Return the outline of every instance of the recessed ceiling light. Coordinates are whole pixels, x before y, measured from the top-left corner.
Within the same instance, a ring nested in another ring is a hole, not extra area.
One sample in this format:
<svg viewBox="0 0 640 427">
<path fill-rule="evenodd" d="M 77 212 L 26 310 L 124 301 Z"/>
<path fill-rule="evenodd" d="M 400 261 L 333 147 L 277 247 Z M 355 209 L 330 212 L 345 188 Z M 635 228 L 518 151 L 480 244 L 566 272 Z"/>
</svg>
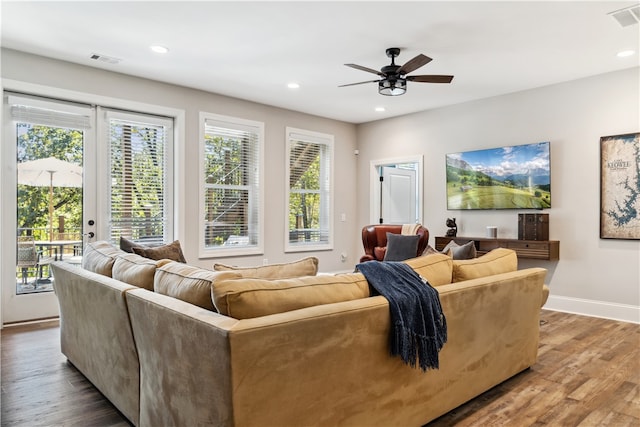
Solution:
<svg viewBox="0 0 640 427">
<path fill-rule="evenodd" d="M 627 57 L 631 56 L 635 54 L 635 51 L 633 50 L 624 50 L 617 53 L 618 58 L 619 57 Z"/>
<path fill-rule="evenodd" d="M 291 82 L 287 84 L 287 87 L 291 89 L 297 89 L 301 86 L 297 83 L 295 82 Z"/>
<path fill-rule="evenodd" d="M 168 52 L 169 50 L 167 47 L 159 45 L 154 45 L 150 46 L 150 48 L 152 51 L 157 53 L 164 54 Z"/>
<path fill-rule="evenodd" d="M 378 112 L 383 112 L 387 110 L 384 107 L 380 106 L 379 107 L 375 107 L 375 111 Z"/>
</svg>

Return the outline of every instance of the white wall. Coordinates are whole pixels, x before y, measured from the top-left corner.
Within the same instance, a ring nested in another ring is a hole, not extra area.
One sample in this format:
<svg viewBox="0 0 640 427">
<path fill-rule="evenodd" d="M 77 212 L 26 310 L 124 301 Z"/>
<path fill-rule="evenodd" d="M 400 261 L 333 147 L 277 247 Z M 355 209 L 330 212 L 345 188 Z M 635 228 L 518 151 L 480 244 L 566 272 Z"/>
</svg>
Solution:
<svg viewBox="0 0 640 427">
<path fill-rule="evenodd" d="M 445 218 L 457 217 L 458 236 L 484 236 L 486 225 L 498 225 L 499 237 L 517 239 L 517 214 L 524 211 L 448 211 L 446 207 L 445 154 L 463 151 L 544 141 L 551 141 L 552 208 L 544 211 L 550 215 L 550 239 L 560 241 L 560 258 L 559 262 L 520 260 L 520 267 L 541 266 L 549 270 L 547 279 L 552 295 L 546 307 L 640 322 L 640 241 L 604 240 L 599 239 L 599 176 L 600 136 L 640 132 L 640 108 L 639 67 L 536 89 L 365 124 L 358 126 L 358 224 L 369 221 L 369 169 L 371 160 L 424 154 L 424 224 L 430 231 L 431 236 L 442 236 L 446 231 Z"/>
<path fill-rule="evenodd" d="M 176 197 L 181 205 L 183 234 L 178 236 L 189 264 L 211 267 L 214 261 L 246 266 L 261 265 L 266 257 L 270 263 L 286 262 L 310 255 L 309 253 L 284 253 L 285 130 L 287 126 L 335 135 L 335 182 L 343 191 L 336 192 L 334 199 L 334 250 L 312 253 L 320 259 L 319 267 L 323 271 L 353 270 L 354 260 L 360 256 L 359 227 L 356 223 L 356 205 L 353 195 L 356 177 L 356 166 L 354 152 L 356 145 L 356 129 L 355 125 L 173 85 L 97 69 L 4 49 L 2 53 L 2 77 L 5 84 L 9 80 L 55 88 L 54 92 L 72 91 L 77 93 L 76 99 L 101 97 L 155 105 L 185 111 L 184 140 L 180 142 L 184 158 L 182 166 L 181 190 Z M 199 129 L 198 116 L 200 111 L 208 112 L 265 122 L 265 255 L 232 258 L 198 259 L 198 159 Z M 14 192 L 3 189 L 2 197 L 14 197 Z M 346 262 L 340 260 L 342 251 L 348 255 Z M 344 212 L 347 221 L 340 221 Z"/>
<path fill-rule="evenodd" d="M 259 265 L 265 257 L 271 262 L 284 262 L 303 257 L 305 253 L 284 254 L 284 167 L 285 127 L 290 126 L 335 135 L 336 190 L 334 211 L 335 237 L 334 251 L 316 252 L 322 271 L 350 270 L 361 255 L 360 228 L 369 222 L 369 165 L 372 160 L 424 155 L 424 223 L 434 237 L 446 232 L 445 218 L 455 216 L 459 225 L 459 235 L 484 235 L 485 225 L 498 225 L 500 237 L 517 238 L 517 211 L 446 211 L 444 158 L 446 153 L 550 140 L 551 146 L 553 208 L 549 210 L 551 239 L 560 240 L 560 262 L 520 260 L 520 267 L 539 265 L 549 269 L 547 280 L 552 290 L 547 307 L 640 322 L 640 241 L 599 240 L 599 136 L 640 131 L 639 72 L 636 68 L 542 88 L 356 126 L 350 124 L 209 93 L 2 49 L 2 78 L 71 91 L 179 109 L 185 112 L 183 179 L 179 199 L 183 204 L 183 234 L 179 236 L 189 263 L 210 267 L 212 259 L 197 260 L 198 225 L 197 168 L 192 167 L 198 152 L 198 111 L 205 111 L 266 122 L 266 168 L 265 255 L 215 260 L 242 265 Z M 343 251 L 349 256 L 346 262 L 339 261 Z M 2 198 L 14 196 L 3 189 Z M 346 215 L 346 222 L 340 222 L 341 213 Z M 359 156 L 352 154 L 357 147 Z"/>
</svg>

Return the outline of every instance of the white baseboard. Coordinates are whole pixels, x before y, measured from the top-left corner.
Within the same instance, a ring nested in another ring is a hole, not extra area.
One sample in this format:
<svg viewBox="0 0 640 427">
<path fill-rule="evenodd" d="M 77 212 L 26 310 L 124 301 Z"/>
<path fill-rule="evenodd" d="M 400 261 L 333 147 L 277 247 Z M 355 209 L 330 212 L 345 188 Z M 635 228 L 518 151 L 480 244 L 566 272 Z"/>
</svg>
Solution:
<svg viewBox="0 0 640 427">
<path fill-rule="evenodd" d="M 640 306 L 629 305 L 567 297 L 550 295 L 543 309 L 570 313 L 634 323 L 640 324 Z"/>
</svg>

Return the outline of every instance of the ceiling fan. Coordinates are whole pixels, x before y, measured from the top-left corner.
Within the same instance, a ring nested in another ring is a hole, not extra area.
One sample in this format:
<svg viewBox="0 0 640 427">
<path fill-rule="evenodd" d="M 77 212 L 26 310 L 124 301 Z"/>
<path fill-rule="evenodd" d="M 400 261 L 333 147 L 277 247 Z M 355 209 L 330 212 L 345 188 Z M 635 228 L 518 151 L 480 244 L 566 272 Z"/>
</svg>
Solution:
<svg viewBox="0 0 640 427">
<path fill-rule="evenodd" d="M 391 64 L 383 67 L 379 71 L 355 64 L 343 64 L 349 67 L 376 74 L 382 78 L 380 79 L 342 85 L 338 87 L 343 87 L 369 83 L 378 83 L 378 89 L 380 94 L 388 96 L 397 96 L 405 93 L 407 81 L 427 83 L 450 83 L 454 76 L 448 75 L 421 75 L 407 76 L 407 74 L 429 63 L 432 59 L 422 54 L 418 55 L 401 66 L 395 64 L 395 58 L 400 54 L 400 48 L 387 48 L 386 55 L 391 58 Z"/>
</svg>

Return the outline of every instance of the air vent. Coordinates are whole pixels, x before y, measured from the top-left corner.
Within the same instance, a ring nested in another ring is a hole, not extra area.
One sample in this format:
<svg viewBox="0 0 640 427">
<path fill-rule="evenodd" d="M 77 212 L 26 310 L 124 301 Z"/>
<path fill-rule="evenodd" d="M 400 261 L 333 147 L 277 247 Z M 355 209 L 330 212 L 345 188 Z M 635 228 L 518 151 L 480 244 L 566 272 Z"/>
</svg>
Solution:
<svg viewBox="0 0 640 427">
<path fill-rule="evenodd" d="M 611 12 L 608 15 L 612 16 L 622 27 L 625 27 L 638 24 L 640 21 L 640 5 L 635 5 L 630 7 Z"/>
<path fill-rule="evenodd" d="M 110 56 L 95 53 L 91 53 L 90 59 L 94 60 L 111 64 L 117 64 L 121 62 L 121 59 L 113 57 L 108 57 Z"/>
</svg>

